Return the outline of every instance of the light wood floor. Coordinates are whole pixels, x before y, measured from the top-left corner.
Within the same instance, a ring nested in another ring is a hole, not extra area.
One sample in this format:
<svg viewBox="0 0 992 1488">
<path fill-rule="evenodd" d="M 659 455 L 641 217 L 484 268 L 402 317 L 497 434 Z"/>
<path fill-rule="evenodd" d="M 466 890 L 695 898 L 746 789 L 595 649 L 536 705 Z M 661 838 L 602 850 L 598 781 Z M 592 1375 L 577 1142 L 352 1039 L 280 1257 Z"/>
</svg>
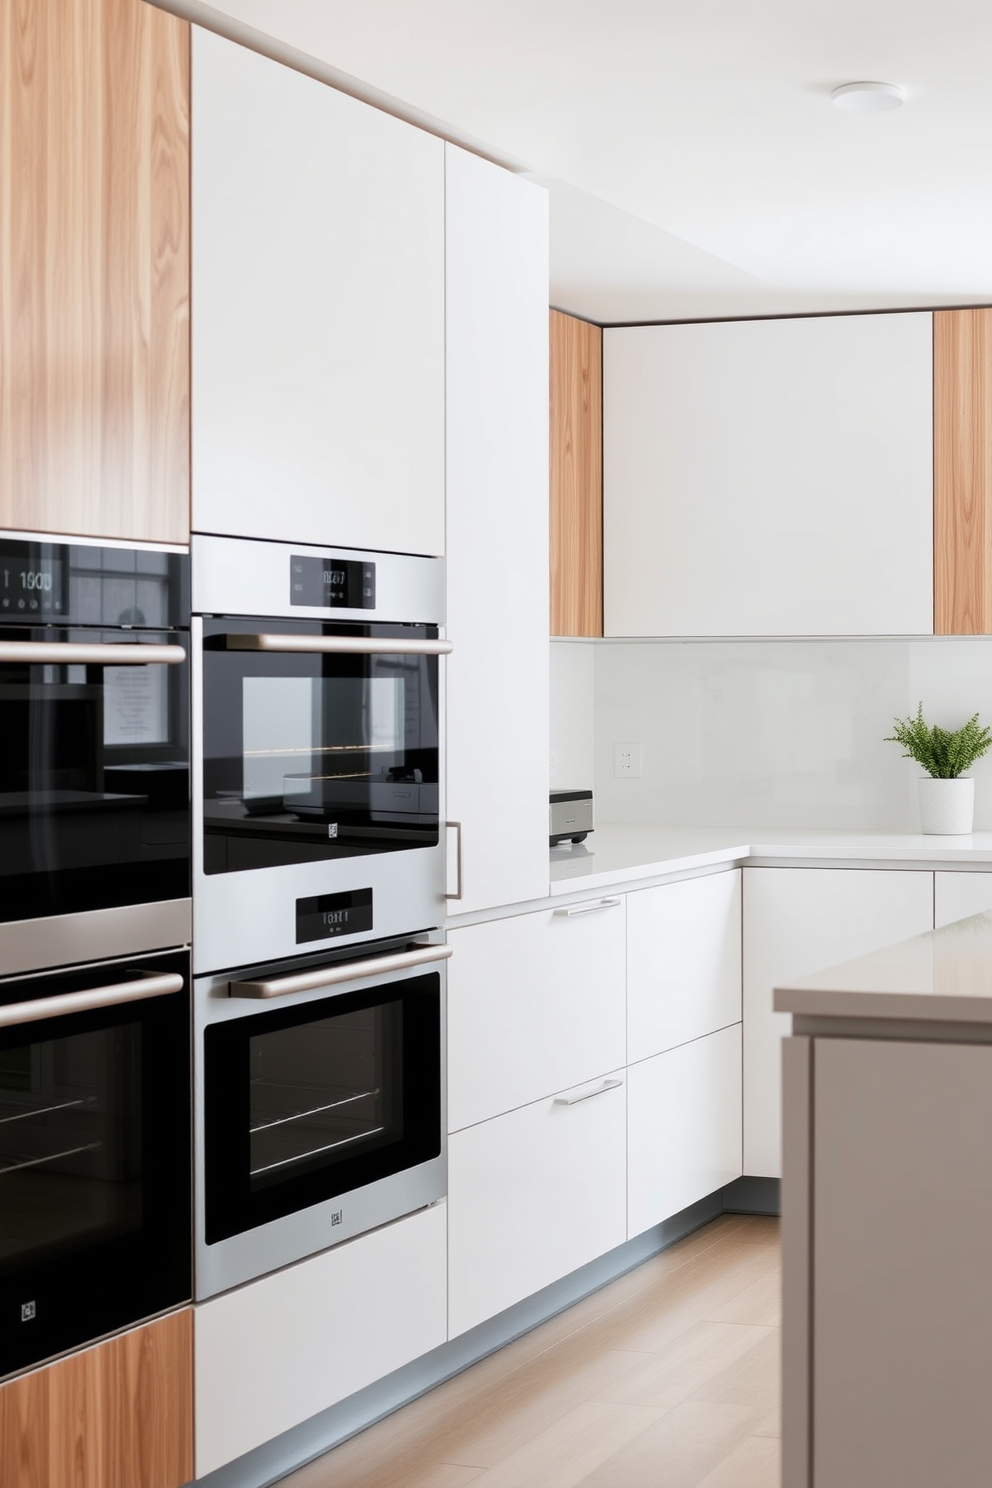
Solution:
<svg viewBox="0 0 992 1488">
<path fill-rule="evenodd" d="M 724 1216 L 566 1312 L 282 1481 L 285 1488 L 552 1488 L 779 1488 L 779 1277 L 778 1222 L 772 1219 Z"/>
</svg>

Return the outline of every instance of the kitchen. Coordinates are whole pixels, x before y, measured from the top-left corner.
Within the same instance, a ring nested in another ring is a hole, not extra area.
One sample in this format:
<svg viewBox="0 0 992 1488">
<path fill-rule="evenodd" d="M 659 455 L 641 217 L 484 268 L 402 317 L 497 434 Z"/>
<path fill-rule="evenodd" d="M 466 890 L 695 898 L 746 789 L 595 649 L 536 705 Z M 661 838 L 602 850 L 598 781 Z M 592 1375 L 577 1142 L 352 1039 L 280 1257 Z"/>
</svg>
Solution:
<svg viewBox="0 0 992 1488">
<path fill-rule="evenodd" d="M 66 463 L 8 482 L 3 526 L 13 533 L 65 533 L 184 547 L 183 366 L 191 323 L 180 270 L 192 222 L 193 615 L 204 630 L 215 615 L 234 615 L 253 644 L 287 629 L 274 604 L 196 596 L 204 540 L 288 541 L 301 558 L 349 548 L 353 563 L 381 563 L 388 552 L 446 556 L 444 628 L 446 697 L 444 845 L 448 915 L 447 1221 L 442 1203 L 297 1265 L 282 1257 L 274 1277 L 197 1301 L 196 1472 L 203 1477 L 298 1429 L 358 1390 L 498 1317 L 643 1235 L 647 1254 L 664 1240 L 657 1228 L 744 1174 L 765 1186 L 752 1203 L 768 1203 L 775 1153 L 740 1160 L 740 1045 L 759 1024 L 740 1015 L 740 882 L 771 886 L 770 925 L 796 913 L 776 901 L 780 888 L 840 896 L 846 921 L 893 939 L 932 922 L 934 893 L 953 901 L 990 860 L 979 836 L 961 850 L 878 838 L 916 833 L 908 791 L 879 803 L 880 759 L 863 800 L 848 798 L 844 841 L 822 839 L 837 817 L 828 793 L 813 814 L 802 794 L 770 814 L 713 797 L 701 811 L 644 810 L 644 797 L 672 768 L 656 748 L 664 723 L 605 712 L 628 685 L 619 672 L 636 651 L 670 689 L 666 644 L 560 641 L 552 649 L 552 681 L 571 722 L 552 726 L 553 784 L 595 784 L 600 821 L 685 821 L 708 832 L 655 833 L 612 850 L 604 827 L 583 847 L 559 849 L 550 896 L 544 844 L 547 820 L 547 273 L 544 193 L 485 160 L 201 28 L 193 32 L 192 199 L 189 217 L 167 218 L 183 183 L 184 111 L 174 106 L 171 135 L 151 120 L 162 195 L 151 198 L 147 230 L 157 245 L 155 292 L 172 298 L 160 364 L 137 337 L 116 420 L 149 432 L 139 527 L 127 502 L 141 451 L 95 472 L 92 424 L 74 458 L 58 409 L 93 407 L 85 372 L 75 400 L 56 382 L 50 424 L 33 446 Z M 307 1338 L 288 1336 L 280 1357 L 300 1359 L 300 1377 L 267 1378 L 245 1342 L 311 1297 L 342 1292 L 346 1267 L 393 1279 L 396 1315 L 359 1366 L 316 1379 Z M 680 1070 L 681 1089 L 714 1117 L 695 1154 L 679 1143 L 661 1166 L 643 1127 L 628 1150 L 625 1112 L 636 1098 L 654 1112 L 685 1049 L 707 1055 L 702 1067 Z M 685 989 L 673 1028 L 656 1026 L 657 924 L 668 913 L 673 960 L 707 935 L 726 950 Z M 194 832 L 194 953 L 204 974 L 249 967 L 265 982 L 275 947 L 215 952 L 195 920 L 227 875 L 196 868 L 200 832 Z M 965 706 L 982 671 L 982 639 L 940 641 L 956 658 L 946 706 Z M 129 38 L 162 103 L 164 75 L 182 79 L 182 31 L 175 25 L 163 50 Z M 780 641 L 830 673 L 884 624 L 845 640 Z M 501 1199 L 492 1175 L 530 1154 L 532 1209 Z M 369 630 L 360 606 L 324 604 L 326 594 L 287 617 L 329 631 L 331 617 Z M 927 664 L 924 640 L 878 640 L 882 674 Z M 500 1062 L 514 996 L 534 1020 L 533 1050 Z M 521 1115 L 576 1096 L 544 1149 Z M 645 776 L 614 777 L 611 751 L 618 739 L 641 742 Z M 362 162 L 312 191 L 344 130 Z M 396 1326 L 411 1276 L 431 1278 L 421 1313 Z M 422 939 L 441 923 L 439 907 L 398 928 Z M 690 680 L 708 666 L 715 643 L 699 641 L 687 664 Z M 589 1013 L 571 1045 L 560 1036 L 582 996 Z M 574 1175 L 564 1193 L 538 1194 L 541 1173 Z M 605 1198 L 594 1222 L 582 1200 L 592 1180 Z M 239 246 L 258 239 L 270 247 L 261 269 Z M 363 230 L 334 234 L 327 206 Z M 920 522 L 907 524 L 906 550 L 919 557 Z M 775 1126 L 769 1102 L 743 1129 Z M 120 175 L 96 173 L 93 191 L 116 189 Z M 768 672 L 768 642 L 759 641 L 753 673 Z M 568 1163 L 595 1144 L 598 1169 Z M 900 713 L 916 700 L 885 682 Z M 242 836 L 257 841 L 265 824 L 259 810 Z M 84 518 L 53 501 L 94 503 Z M 919 388 L 919 336 L 907 376 Z M 498 833 L 493 828 L 493 781 L 500 781 Z M 334 302 L 317 316 L 314 284 Z M 345 892 L 329 875 L 315 896 Z M 107 437 L 96 448 L 108 463 L 118 447 Z M 30 247 L 15 282 L 30 285 Z M 828 752 L 818 764 L 828 782 L 836 774 Z M 400 262 L 375 257 L 401 241 Z M 918 560 L 903 590 L 920 589 Z M 779 973 L 757 966 L 753 986 Z M 135 269 L 138 302 L 150 289 Z M 923 313 L 885 318 L 918 325 Z M 291 532 L 287 511 L 306 514 Z M 512 964 L 513 988 L 497 971 Z"/>
</svg>

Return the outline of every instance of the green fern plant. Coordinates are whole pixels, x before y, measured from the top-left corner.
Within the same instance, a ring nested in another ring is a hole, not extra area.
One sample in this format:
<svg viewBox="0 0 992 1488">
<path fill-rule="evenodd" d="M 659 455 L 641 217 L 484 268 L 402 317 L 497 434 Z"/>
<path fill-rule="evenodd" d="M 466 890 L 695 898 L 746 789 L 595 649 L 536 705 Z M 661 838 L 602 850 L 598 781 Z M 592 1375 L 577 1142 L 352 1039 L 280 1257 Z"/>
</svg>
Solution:
<svg viewBox="0 0 992 1488">
<path fill-rule="evenodd" d="M 956 778 L 992 748 L 992 729 L 979 725 L 977 712 L 960 728 L 953 732 L 936 725 L 930 726 L 924 721 L 921 701 L 915 717 L 894 720 L 894 735 L 886 737 L 885 742 L 896 742 L 903 746 L 904 757 L 916 760 L 933 778 L 944 779 Z"/>
</svg>

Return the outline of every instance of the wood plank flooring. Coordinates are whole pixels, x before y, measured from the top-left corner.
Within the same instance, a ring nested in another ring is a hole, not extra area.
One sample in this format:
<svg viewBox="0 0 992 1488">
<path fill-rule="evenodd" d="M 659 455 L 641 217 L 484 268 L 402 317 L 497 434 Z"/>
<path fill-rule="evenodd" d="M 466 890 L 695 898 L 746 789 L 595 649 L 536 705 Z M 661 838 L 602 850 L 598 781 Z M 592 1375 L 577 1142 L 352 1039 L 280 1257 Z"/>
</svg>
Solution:
<svg viewBox="0 0 992 1488">
<path fill-rule="evenodd" d="M 283 1480 L 282 1488 L 539 1488 L 777 1488 L 780 1480 L 778 1221 L 728 1214 L 554 1319 Z"/>
</svg>

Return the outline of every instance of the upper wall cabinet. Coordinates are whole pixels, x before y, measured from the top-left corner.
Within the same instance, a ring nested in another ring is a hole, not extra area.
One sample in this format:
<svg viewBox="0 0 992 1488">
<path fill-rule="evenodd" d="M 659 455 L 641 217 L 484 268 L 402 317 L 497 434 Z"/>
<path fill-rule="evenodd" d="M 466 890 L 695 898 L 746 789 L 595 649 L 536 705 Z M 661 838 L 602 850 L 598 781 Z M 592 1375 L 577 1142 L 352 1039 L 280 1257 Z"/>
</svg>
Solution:
<svg viewBox="0 0 992 1488">
<path fill-rule="evenodd" d="M 442 554 L 444 535 L 444 147 L 442 141 L 284 66 L 195 27 L 193 37 L 193 527 L 200 531 L 414 553 Z"/>
<path fill-rule="evenodd" d="M 597 637 L 603 634 L 602 587 L 602 328 L 554 310 L 550 311 L 550 531 L 551 635 L 556 636 Z"/>
<path fill-rule="evenodd" d="M 729 636 L 929 634 L 933 629 L 932 399 L 932 315 L 916 312 L 624 328 L 604 331 L 604 515 L 605 629 L 607 635 Z"/>
<path fill-rule="evenodd" d="M 9 0 L 0 14 L 0 528 L 164 542 L 186 542 L 189 529 L 189 25 L 139 0 Z"/>
</svg>

